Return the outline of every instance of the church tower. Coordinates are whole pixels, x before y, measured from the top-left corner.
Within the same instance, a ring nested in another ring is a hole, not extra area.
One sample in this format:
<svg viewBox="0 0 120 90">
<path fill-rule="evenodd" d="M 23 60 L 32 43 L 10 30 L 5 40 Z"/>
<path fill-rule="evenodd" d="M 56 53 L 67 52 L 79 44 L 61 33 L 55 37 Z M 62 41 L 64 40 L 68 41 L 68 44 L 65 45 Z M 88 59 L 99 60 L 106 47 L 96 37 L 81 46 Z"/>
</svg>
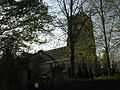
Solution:
<svg viewBox="0 0 120 90">
<path fill-rule="evenodd" d="M 93 25 L 91 18 L 92 17 L 90 17 L 85 13 L 84 12 L 82 8 L 80 11 L 80 13 L 79 13 L 72 17 L 74 18 L 71 18 L 75 20 L 73 20 L 74 24 L 73 22 L 74 25 L 73 26 L 76 30 L 73 29 L 74 34 L 75 38 L 74 36 L 75 41 L 74 39 L 75 43 L 75 61 L 79 63 L 83 63 L 83 62 L 90 65 L 91 64 L 95 63 L 96 61 L 97 56 L 96 55 L 96 49 L 94 36 Z M 67 42 L 67 46 L 69 46 L 69 38 L 68 36 Z M 68 32 L 69 34 L 69 31 Z"/>
</svg>

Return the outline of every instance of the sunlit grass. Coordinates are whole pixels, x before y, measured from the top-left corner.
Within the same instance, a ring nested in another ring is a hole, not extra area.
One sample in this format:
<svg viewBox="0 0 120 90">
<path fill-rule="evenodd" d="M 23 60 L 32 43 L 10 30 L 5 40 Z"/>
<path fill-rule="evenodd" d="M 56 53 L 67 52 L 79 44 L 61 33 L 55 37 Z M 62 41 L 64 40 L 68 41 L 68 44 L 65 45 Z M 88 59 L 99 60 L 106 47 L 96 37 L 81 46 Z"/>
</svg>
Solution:
<svg viewBox="0 0 120 90">
<path fill-rule="evenodd" d="M 120 80 L 120 76 L 101 76 L 99 77 L 94 77 L 94 80 Z"/>
<path fill-rule="evenodd" d="M 66 78 L 63 80 L 72 81 L 88 81 L 101 80 L 120 80 L 120 76 L 101 76 L 99 77 L 95 77 L 87 79 L 88 78 Z"/>
</svg>

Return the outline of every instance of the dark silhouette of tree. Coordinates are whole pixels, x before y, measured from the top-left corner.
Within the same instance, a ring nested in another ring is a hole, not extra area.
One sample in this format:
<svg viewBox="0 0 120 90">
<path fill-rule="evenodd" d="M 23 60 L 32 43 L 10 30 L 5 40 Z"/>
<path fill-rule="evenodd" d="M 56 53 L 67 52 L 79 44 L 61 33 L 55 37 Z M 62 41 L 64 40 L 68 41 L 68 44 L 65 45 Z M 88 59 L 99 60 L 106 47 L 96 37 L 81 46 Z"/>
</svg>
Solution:
<svg viewBox="0 0 120 90">
<path fill-rule="evenodd" d="M 87 22 L 89 18 L 87 17 L 82 16 L 84 17 L 81 16 L 83 15 L 79 16 L 81 12 L 84 13 L 83 10 L 83 4 L 87 1 L 85 0 L 66 0 L 68 1 L 64 0 L 57 0 L 59 6 L 61 10 L 61 11 L 65 17 L 66 24 L 66 26 L 67 28 L 64 27 L 65 25 L 63 22 L 62 24 L 62 20 L 58 20 L 58 21 L 61 26 L 62 30 L 65 30 L 63 31 L 67 32 L 68 38 L 68 43 L 69 41 L 68 45 L 70 49 L 70 56 L 71 68 L 71 72 L 73 78 L 75 73 L 74 67 L 75 53 L 75 47 L 77 40 L 77 39 L 79 36 L 82 30 L 84 30 L 86 23 Z M 78 21 L 79 20 L 81 21 Z"/>
<path fill-rule="evenodd" d="M 29 46 L 26 44 L 24 43 L 36 43 L 40 44 L 45 42 L 41 40 L 37 37 L 43 33 L 49 33 L 51 30 L 45 27 L 48 23 L 52 21 L 52 17 L 48 14 L 48 7 L 43 4 L 42 2 L 37 2 L 40 0 L 32 0 L 32 1 L 28 3 L 28 0 L 25 0 L 20 2 L 16 2 L 13 4 L 7 3 L 7 2 L 2 5 L 1 4 L 0 21 L 0 30 L 1 28 L 0 34 L 1 38 L 0 39 L 0 47 L 1 51 L 5 51 L 4 49 L 8 47 L 10 48 L 11 46 L 12 50 L 10 50 L 13 55 L 13 53 L 15 54 L 21 52 L 21 50 L 29 49 Z M 25 49 L 20 49 L 23 47 Z"/>
<path fill-rule="evenodd" d="M 30 0 L 26 0 L 19 2 L 15 2 L 11 0 L 11 2 L 9 1 L 7 1 L 0 5 L 0 53 L 2 53 L 2 58 L 0 62 L 0 73 L 3 72 L 3 77 L 0 83 L 2 83 L 0 86 L 3 85 L 3 89 L 10 90 L 15 90 L 16 88 L 17 78 L 18 80 L 17 75 L 19 70 L 27 70 L 28 68 L 27 64 L 28 62 L 27 58 L 20 57 L 19 55 L 25 50 L 29 49 L 29 45 L 26 45 L 26 43 L 38 43 L 40 44 L 45 42 L 43 41 L 42 41 L 37 37 L 40 35 L 44 33 L 46 33 L 44 34 L 50 33 L 51 30 L 44 26 L 48 26 L 48 22 L 49 24 L 52 20 L 52 18 L 48 13 L 48 7 L 38 0 L 31 0 L 31 3 Z M 8 79 L 6 78 L 7 76 L 8 78 Z M 7 86 L 5 85 L 8 84 Z M 19 58 L 17 57 L 19 56 Z M 6 83 L 5 81 L 6 79 Z"/>
</svg>

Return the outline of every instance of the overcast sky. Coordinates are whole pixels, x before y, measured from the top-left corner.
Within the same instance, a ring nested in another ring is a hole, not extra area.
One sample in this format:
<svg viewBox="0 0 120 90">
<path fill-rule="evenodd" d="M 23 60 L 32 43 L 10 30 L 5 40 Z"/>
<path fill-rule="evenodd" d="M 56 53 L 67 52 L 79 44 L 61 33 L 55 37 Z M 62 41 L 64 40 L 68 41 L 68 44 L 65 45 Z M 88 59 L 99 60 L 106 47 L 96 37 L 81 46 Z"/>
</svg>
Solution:
<svg viewBox="0 0 120 90">
<path fill-rule="evenodd" d="M 67 45 L 66 40 L 67 37 L 65 33 L 59 28 L 56 29 L 56 30 L 52 32 L 54 35 L 53 37 L 49 36 L 48 37 L 49 43 L 48 43 L 41 45 L 32 44 L 30 52 L 33 52 L 31 53 L 36 52 L 39 50 L 46 50 L 44 51 L 53 49 L 63 47 Z M 52 13 L 58 11 L 58 8 L 57 3 L 53 2 L 56 0 L 43 0 L 49 7 L 49 12 Z M 42 38 L 41 36 L 40 38 Z"/>
</svg>

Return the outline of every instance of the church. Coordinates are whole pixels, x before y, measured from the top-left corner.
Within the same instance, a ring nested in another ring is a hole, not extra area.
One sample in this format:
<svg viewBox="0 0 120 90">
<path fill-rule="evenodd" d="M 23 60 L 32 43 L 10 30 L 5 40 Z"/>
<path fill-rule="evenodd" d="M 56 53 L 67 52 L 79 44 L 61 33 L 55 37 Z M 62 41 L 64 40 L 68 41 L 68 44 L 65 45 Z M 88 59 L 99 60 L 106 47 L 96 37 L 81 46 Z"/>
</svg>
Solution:
<svg viewBox="0 0 120 90">
<path fill-rule="evenodd" d="M 70 53 L 70 49 L 69 47 L 70 43 L 69 38 L 71 37 L 68 37 L 66 41 L 67 41 L 67 46 L 47 51 L 43 51 L 41 50 L 34 54 L 22 55 L 22 57 L 27 56 L 27 58 L 23 58 L 29 60 L 29 63 L 25 64 L 20 64 L 20 71 L 19 68 L 15 74 L 16 78 L 14 77 L 16 81 L 18 78 L 18 85 L 23 88 L 25 88 L 24 90 L 27 90 L 27 86 L 28 88 L 32 86 L 34 87 L 34 84 L 40 82 L 40 83 L 46 81 L 42 79 L 50 79 L 47 81 L 57 82 L 55 81 L 63 80 L 63 79 L 71 77 L 71 72 Z M 88 15 L 83 12 L 80 12 L 80 13 L 73 16 L 74 22 L 75 23 L 77 23 L 76 26 L 72 25 L 74 26 L 72 27 L 76 27 L 75 34 L 76 32 L 77 36 L 78 37 L 74 38 L 75 42 L 75 68 L 75 77 L 88 78 L 88 72 L 89 74 L 91 73 L 94 75 L 96 75 L 99 70 L 96 69 L 99 69 L 99 65 L 97 61 L 96 50 L 94 35 L 93 30 L 93 26 L 92 22 L 91 17 L 87 16 Z M 1 75 L 3 75 L 6 81 L 4 81 L 6 86 L 7 78 L 7 72 L 2 73 L 4 74 L 0 74 Z M 84 22 L 84 26 L 83 23 L 83 21 Z M 82 28 L 82 29 L 79 28 L 83 27 Z M 68 32 L 69 34 L 69 29 Z M 24 89 L 20 89 L 22 90 Z M 84 21 L 85 20 L 85 23 Z M 17 83 L 16 84 L 17 86 Z"/>
<path fill-rule="evenodd" d="M 88 72 L 91 71 L 95 76 L 97 69 L 96 71 L 97 65 L 97 63 L 96 48 L 94 36 L 93 25 L 91 18 L 87 14 L 82 11 L 74 16 L 73 15 L 74 23 L 78 23 L 73 27 L 76 27 L 76 31 L 75 32 L 77 36 L 75 39 L 75 74 L 77 74 L 79 67 L 82 71 L 87 70 Z M 67 41 L 67 46 L 65 47 L 57 48 L 52 50 L 46 51 L 41 51 L 43 50 L 38 51 L 32 60 L 32 67 L 36 68 L 37 72 L 43 72 L 50 73 L 51 68 L 55 66 L 56 65 L 58 65 L 64 68 L 64 70 L 62 70 L 67 72 L 65 73 L 69 73 L 70 67 L 71 69 L 70 59 L 69 38 L 68 36 Z M 82 28 L 82 29 L 79 28 L 83 27 Z M 85 26 L 80 26 L 83 25 Z M 69 29 L 68 32 L 69 34 Z"/>
</svg>

